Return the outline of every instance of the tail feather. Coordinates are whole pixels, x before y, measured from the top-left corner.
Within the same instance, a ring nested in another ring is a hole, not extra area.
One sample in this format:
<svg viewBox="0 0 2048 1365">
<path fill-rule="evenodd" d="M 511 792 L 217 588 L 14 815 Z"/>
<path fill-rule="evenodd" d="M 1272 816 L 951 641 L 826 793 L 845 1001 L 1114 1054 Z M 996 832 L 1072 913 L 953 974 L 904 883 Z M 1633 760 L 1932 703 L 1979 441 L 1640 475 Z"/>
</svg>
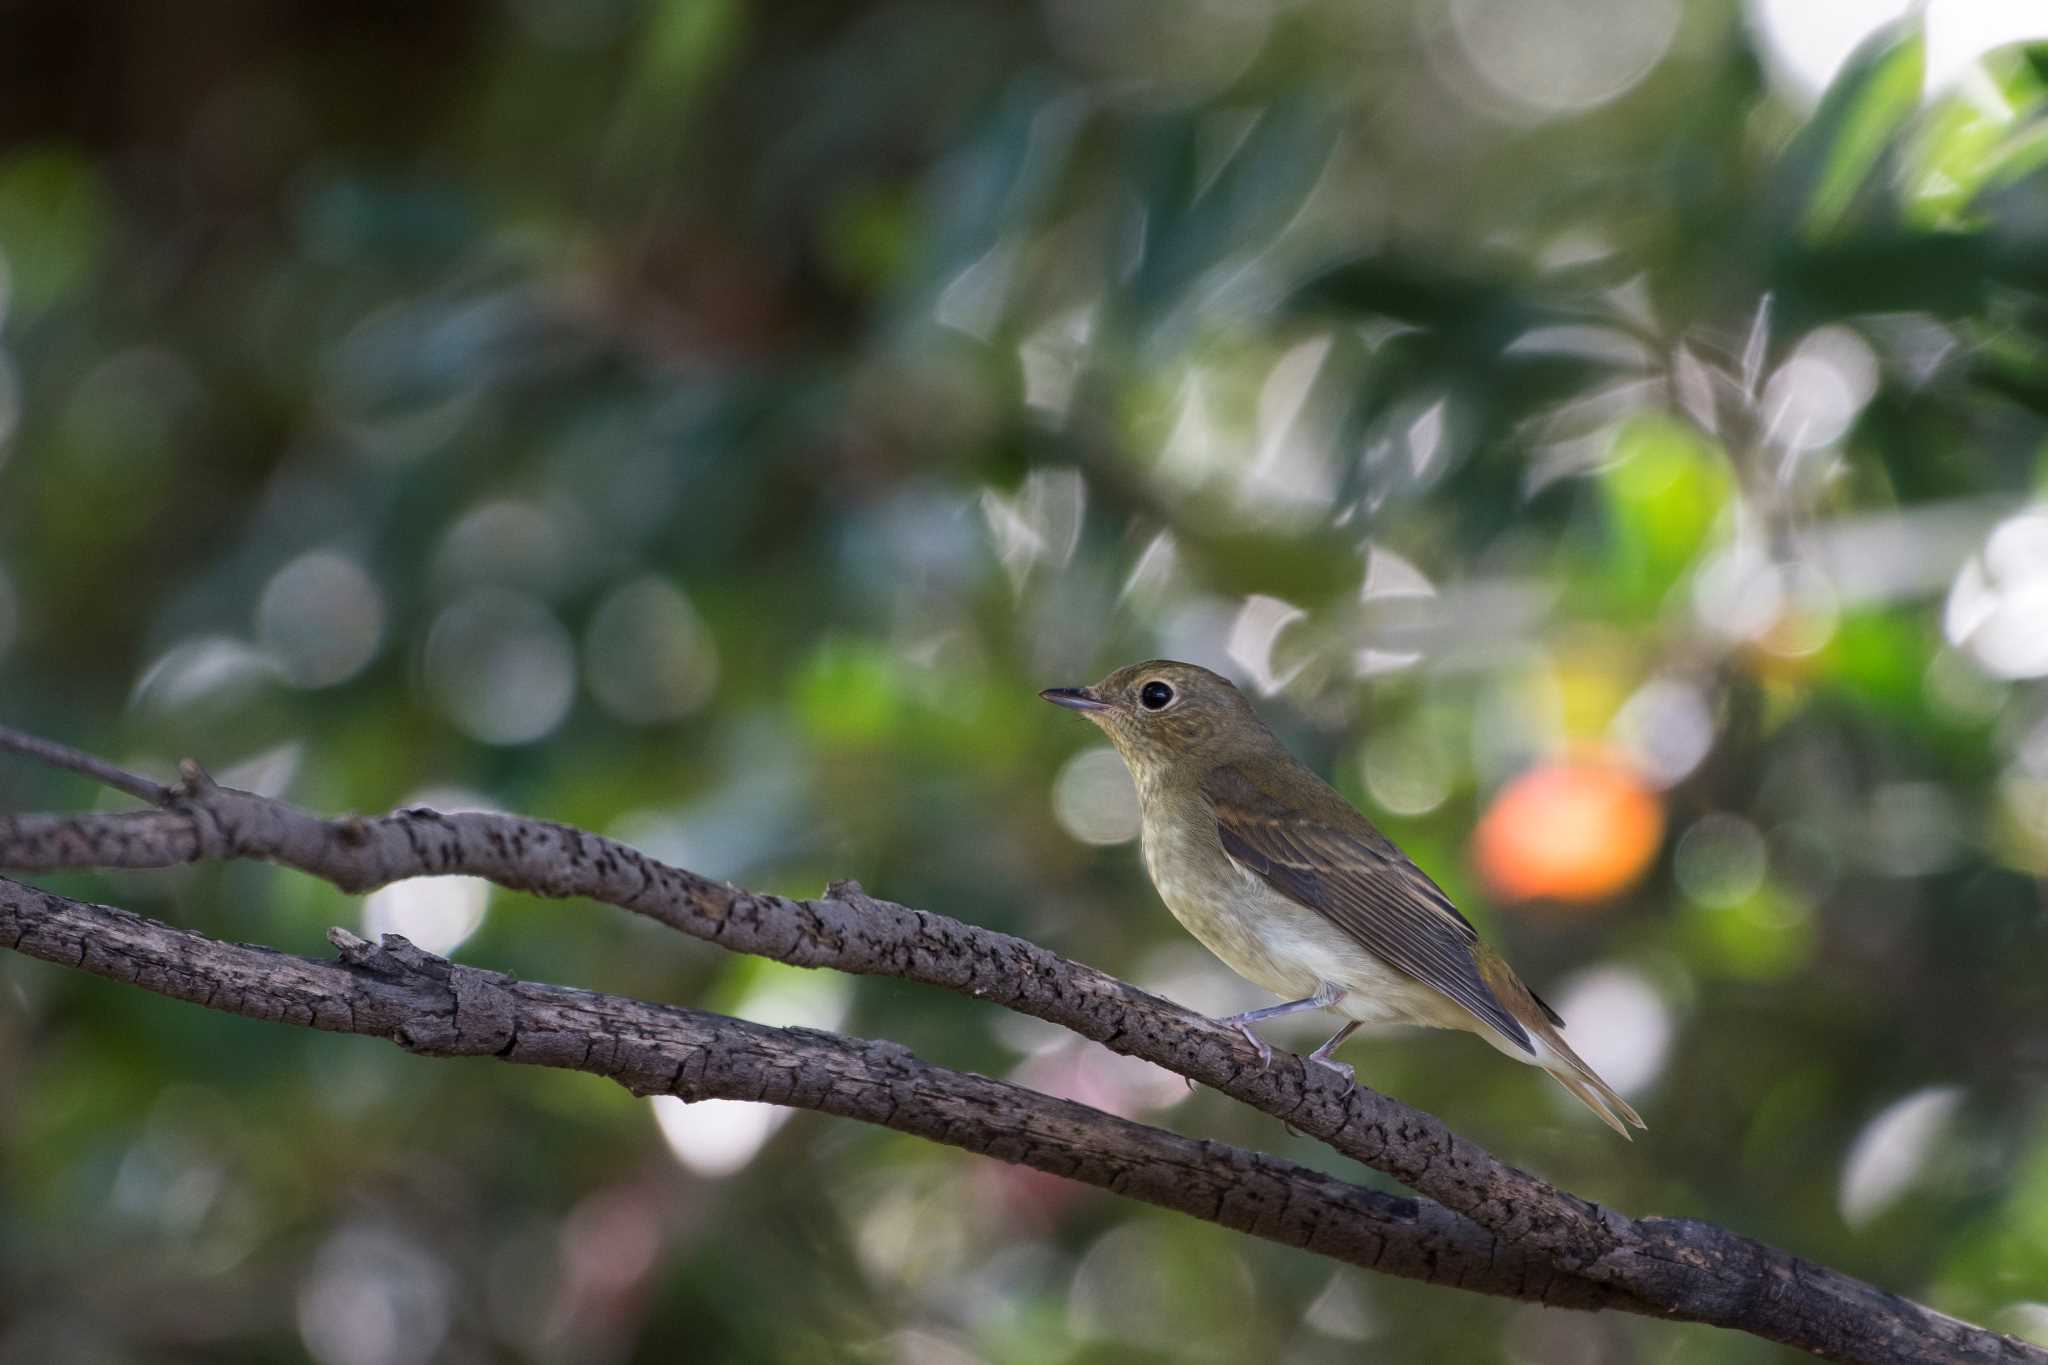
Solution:
<svg viewBox="0 0 2048 1365">
<path fill-rule="evenodd" d="M 1596 1114 L 1611 1128 L 1626 1139 L 1633 1140 L 1624 1122 L 1647 1132 L 1647 1126 L 1632 1107 L 1569 1048 L 1555 1031 L 1546 1029 L 1539 1045 L 1539 1052 L 1549 1054 L 1543 1057 L 1544 1070 Z"/>
<path fill-rule="evenodd" d="M 1526 1061 L 1535 1062 L 1625 1139 L 1633 1140 L 1626 1124 L 1647 1132 L 1647 1126 L 1632 1107 L 1568 1046 L 1558 1029 L 1564 1021 L 1528 988 L 1502 958 L 1481 947 L 1476 956 L 1485 983 L 1528 1033 L 1534 1045 L 1535 1058 L 1524 1057 L 1519 1048 L 1501 1050 Z M 1494 1032 L 1489 1028 L 1481 1028 L 1482 1035 Z"/>
</svg>

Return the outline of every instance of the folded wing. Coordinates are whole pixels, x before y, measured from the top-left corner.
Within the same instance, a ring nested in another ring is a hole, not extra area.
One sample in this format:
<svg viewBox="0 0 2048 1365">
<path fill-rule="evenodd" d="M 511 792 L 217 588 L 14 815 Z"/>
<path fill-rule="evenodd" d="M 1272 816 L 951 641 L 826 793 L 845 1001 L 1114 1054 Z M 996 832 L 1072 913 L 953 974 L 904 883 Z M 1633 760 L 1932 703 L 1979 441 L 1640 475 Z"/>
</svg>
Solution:
<svg viewBox="0 0 2048 1365">
<path fill-rule="evenodd" d="M 1287 809 L 1238 768 L 1224 765 L 1210 771 L 1202 789 L 1214 808 L 1220 840 L 1228 855 L 1279 893 L 1325 917 L 1386 963 L 1450 997 L 1522 1049 L 1535 1053 L 1527 1031 L 1486 984 L 1472 950 L 1478 935 L 1441 890 L 1393 844 L 1347 807 L 1318 816 Z"/>
</svg>

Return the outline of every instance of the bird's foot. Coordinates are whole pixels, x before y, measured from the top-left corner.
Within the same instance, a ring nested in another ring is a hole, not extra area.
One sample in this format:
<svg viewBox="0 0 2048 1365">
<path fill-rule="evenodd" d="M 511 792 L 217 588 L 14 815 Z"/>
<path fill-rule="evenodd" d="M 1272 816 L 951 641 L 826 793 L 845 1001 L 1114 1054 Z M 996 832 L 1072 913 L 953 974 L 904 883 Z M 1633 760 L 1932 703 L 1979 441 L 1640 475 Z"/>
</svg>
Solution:
<svg viewBox="0 0 2048 1365">
<path fill-rule="evenodd" d="M 1248 1024 L 1242 1021 L 1232 1021 L 1240 1033 L 1248 1040 L 1258 1053 L 1261 1067 L 1270 1066 L 1273 1054 L 1271 1046 L 1254 1032 Z"/>
<path fill-rule="evenodd" d="M 1331 1055 L 1361 1026 L 1358 1020 L 1350 1020 L 1338 1032 L 1308 1056 L 1307 1061 L 1321 1066 L 1337 1074 L 1345 1082 L 1347 1089 L 1356 1084 L 1354 1071 L 1351 1065 L 1337 1060 Z"/>
<path fill-rule="evenodd" d="M 1355 1085 L 1355 1071 L 1353 1065 L 1328 1056 L 1318 1053 L 1309 1055 L 1307 1061 L 1320 1066 L 1334 1073 L 1344 1081 L 1347 1086 Z"/>
</svg>

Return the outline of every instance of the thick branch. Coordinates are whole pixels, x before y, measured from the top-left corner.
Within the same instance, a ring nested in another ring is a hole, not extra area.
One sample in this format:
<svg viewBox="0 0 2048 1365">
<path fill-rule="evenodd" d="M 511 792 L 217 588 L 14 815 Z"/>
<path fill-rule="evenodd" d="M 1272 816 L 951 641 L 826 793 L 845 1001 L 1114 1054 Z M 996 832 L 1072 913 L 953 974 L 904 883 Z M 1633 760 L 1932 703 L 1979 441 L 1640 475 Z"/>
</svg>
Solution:
<svg viewBox="0 0 2048 1365">
<path fill-rule="evenodd" d="M 389 1039 L 418 1054 L 441 1057 L 483 1056 L 604 1076 L 637 1093 L 761 1101 L 858 1119 L 1078 1181 L 1230 1228 L 1383 1273 L 1559 1306 L 1655 1312 L 1616 1289 L 1559 1273 L 1541 1257 L 1521 1252 L 1434 1204 L 1367 1190 L 1277 1157 L 1184 1137 L 1013 1085 L 923 1062 L 899 1045 L 804 1029 L 776 1029 L 696 1010 L 517 980 L 503 974 L 451 964 L 391 935 L 379 947 L 337 929 L 338 963 L 212 940 L 110 907 L 85 904 L 0 878 L 0 947 L 243 1017 Z"/>
<path fill-rule="evenodd" d="M 385 817 L 325 820 L 279 802 L 215 786 L 189 764 L 185 783 L 160 810 L 0 821 L 0 866 L 23 870 L 165 867 L 195 861 L 252 856 L 295 867 L 357 892 L 413 875 L 466 874 L 546 896 L 583 896 L 643 914 L 699 938 L 797 965 L 898 977 L 980 997 L 1052 1022 L 1210 1086 L 1278 1118 L 1462 1214 L 1517 1250 L 1545 1258 L 1561 1272 L 1611 1287 L 1670 1316 L 1735 1328 L 1829 1357 L 1865 1361 L 2048 1361 L 2048 1353 L 1963 1323 L 1714 1225 L 1688 1220 L 1628 1219 L 1508 1166 L 1423 1112 L 1286 1055 L 1264 1068 L 1236 1031 L 1018 938 L 867 896 L 851 883 L 835 884 L 823 899 L 800 901 L 748 892 L 659 862 L 616 842 L 566 826 L 506 815 L 406 810 Z"/>
</svg>

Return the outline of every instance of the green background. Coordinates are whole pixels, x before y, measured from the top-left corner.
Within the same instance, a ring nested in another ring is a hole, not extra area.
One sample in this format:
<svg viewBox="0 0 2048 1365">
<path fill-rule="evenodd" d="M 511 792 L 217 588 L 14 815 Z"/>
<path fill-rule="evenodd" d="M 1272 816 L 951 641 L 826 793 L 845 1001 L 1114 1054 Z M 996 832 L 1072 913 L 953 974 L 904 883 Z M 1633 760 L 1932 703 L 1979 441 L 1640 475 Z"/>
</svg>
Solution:
<svg viewBox="0 0 2048 1365">
<path fill-rule="evenodd" d="M 1728 5 L 748 3 L 0 6 L 0 720 L 167 775 L 178 756 L 324 812 L 474 802 L 584 825 L 743 886 L 813 896 L 829 878 L 1034 940 L 1215 1012 L 1265 1003 L 1181 936 L 1142 877 L 1122 790 L 1091 731 L 1033 696 L 1162 653 L 1231 671 L 1295 747 L 1405 844 L 1554 1004 L 1651 1125 L 1624 1146 L 1543 1079 L 1462 1035 L 1367 1035 L 1345 1049 L 1365 1081 L 1432 1111 L 1506 1159 L 1624 1211 L 1710 1218 L 1974 1320 L 2048 1339 L 2048 691 L 2048 51 L 2011 45 L 1925 99 L 1920 35 L 1877 34 L 1819 98 L 1778 71 L 1757 15 Z M 239 1021 L 9 956 L 0 959 L 0 1360 L 23 1361 L 613 1362 L 1767 1361 L 1789 1353 L 1706 1329 L 1545 1311 L 1371 1276 L 911 1139 L 802 1114 L 764 1136 L 741 1111 L 688 1112 L 668 1142 L 650 1106 L 590 1077 L 412 1059 L 385 1045 Z M 599 907 L 497 894 L 454 956 L 528 977 L 897 1039 L 923 1055 L 1378 1182 L 1275 1122 L 996 1009 L 910 985 L 769 968 Z M 1483 875 L 1470 835 L 1521 773 L 1617 762 L 1665 825 L 1639 874 L 1596 904 L 1517 901 L 1513 865 Z M 50 882 L 214 935 L 316 954 L 364 905 L 296 874 L 243 865 Z M 119 805 L 78 779 L 5 762 L 0 810 Z M 417 886 L 373 907 L 414 932 Z"/>
</svg>

